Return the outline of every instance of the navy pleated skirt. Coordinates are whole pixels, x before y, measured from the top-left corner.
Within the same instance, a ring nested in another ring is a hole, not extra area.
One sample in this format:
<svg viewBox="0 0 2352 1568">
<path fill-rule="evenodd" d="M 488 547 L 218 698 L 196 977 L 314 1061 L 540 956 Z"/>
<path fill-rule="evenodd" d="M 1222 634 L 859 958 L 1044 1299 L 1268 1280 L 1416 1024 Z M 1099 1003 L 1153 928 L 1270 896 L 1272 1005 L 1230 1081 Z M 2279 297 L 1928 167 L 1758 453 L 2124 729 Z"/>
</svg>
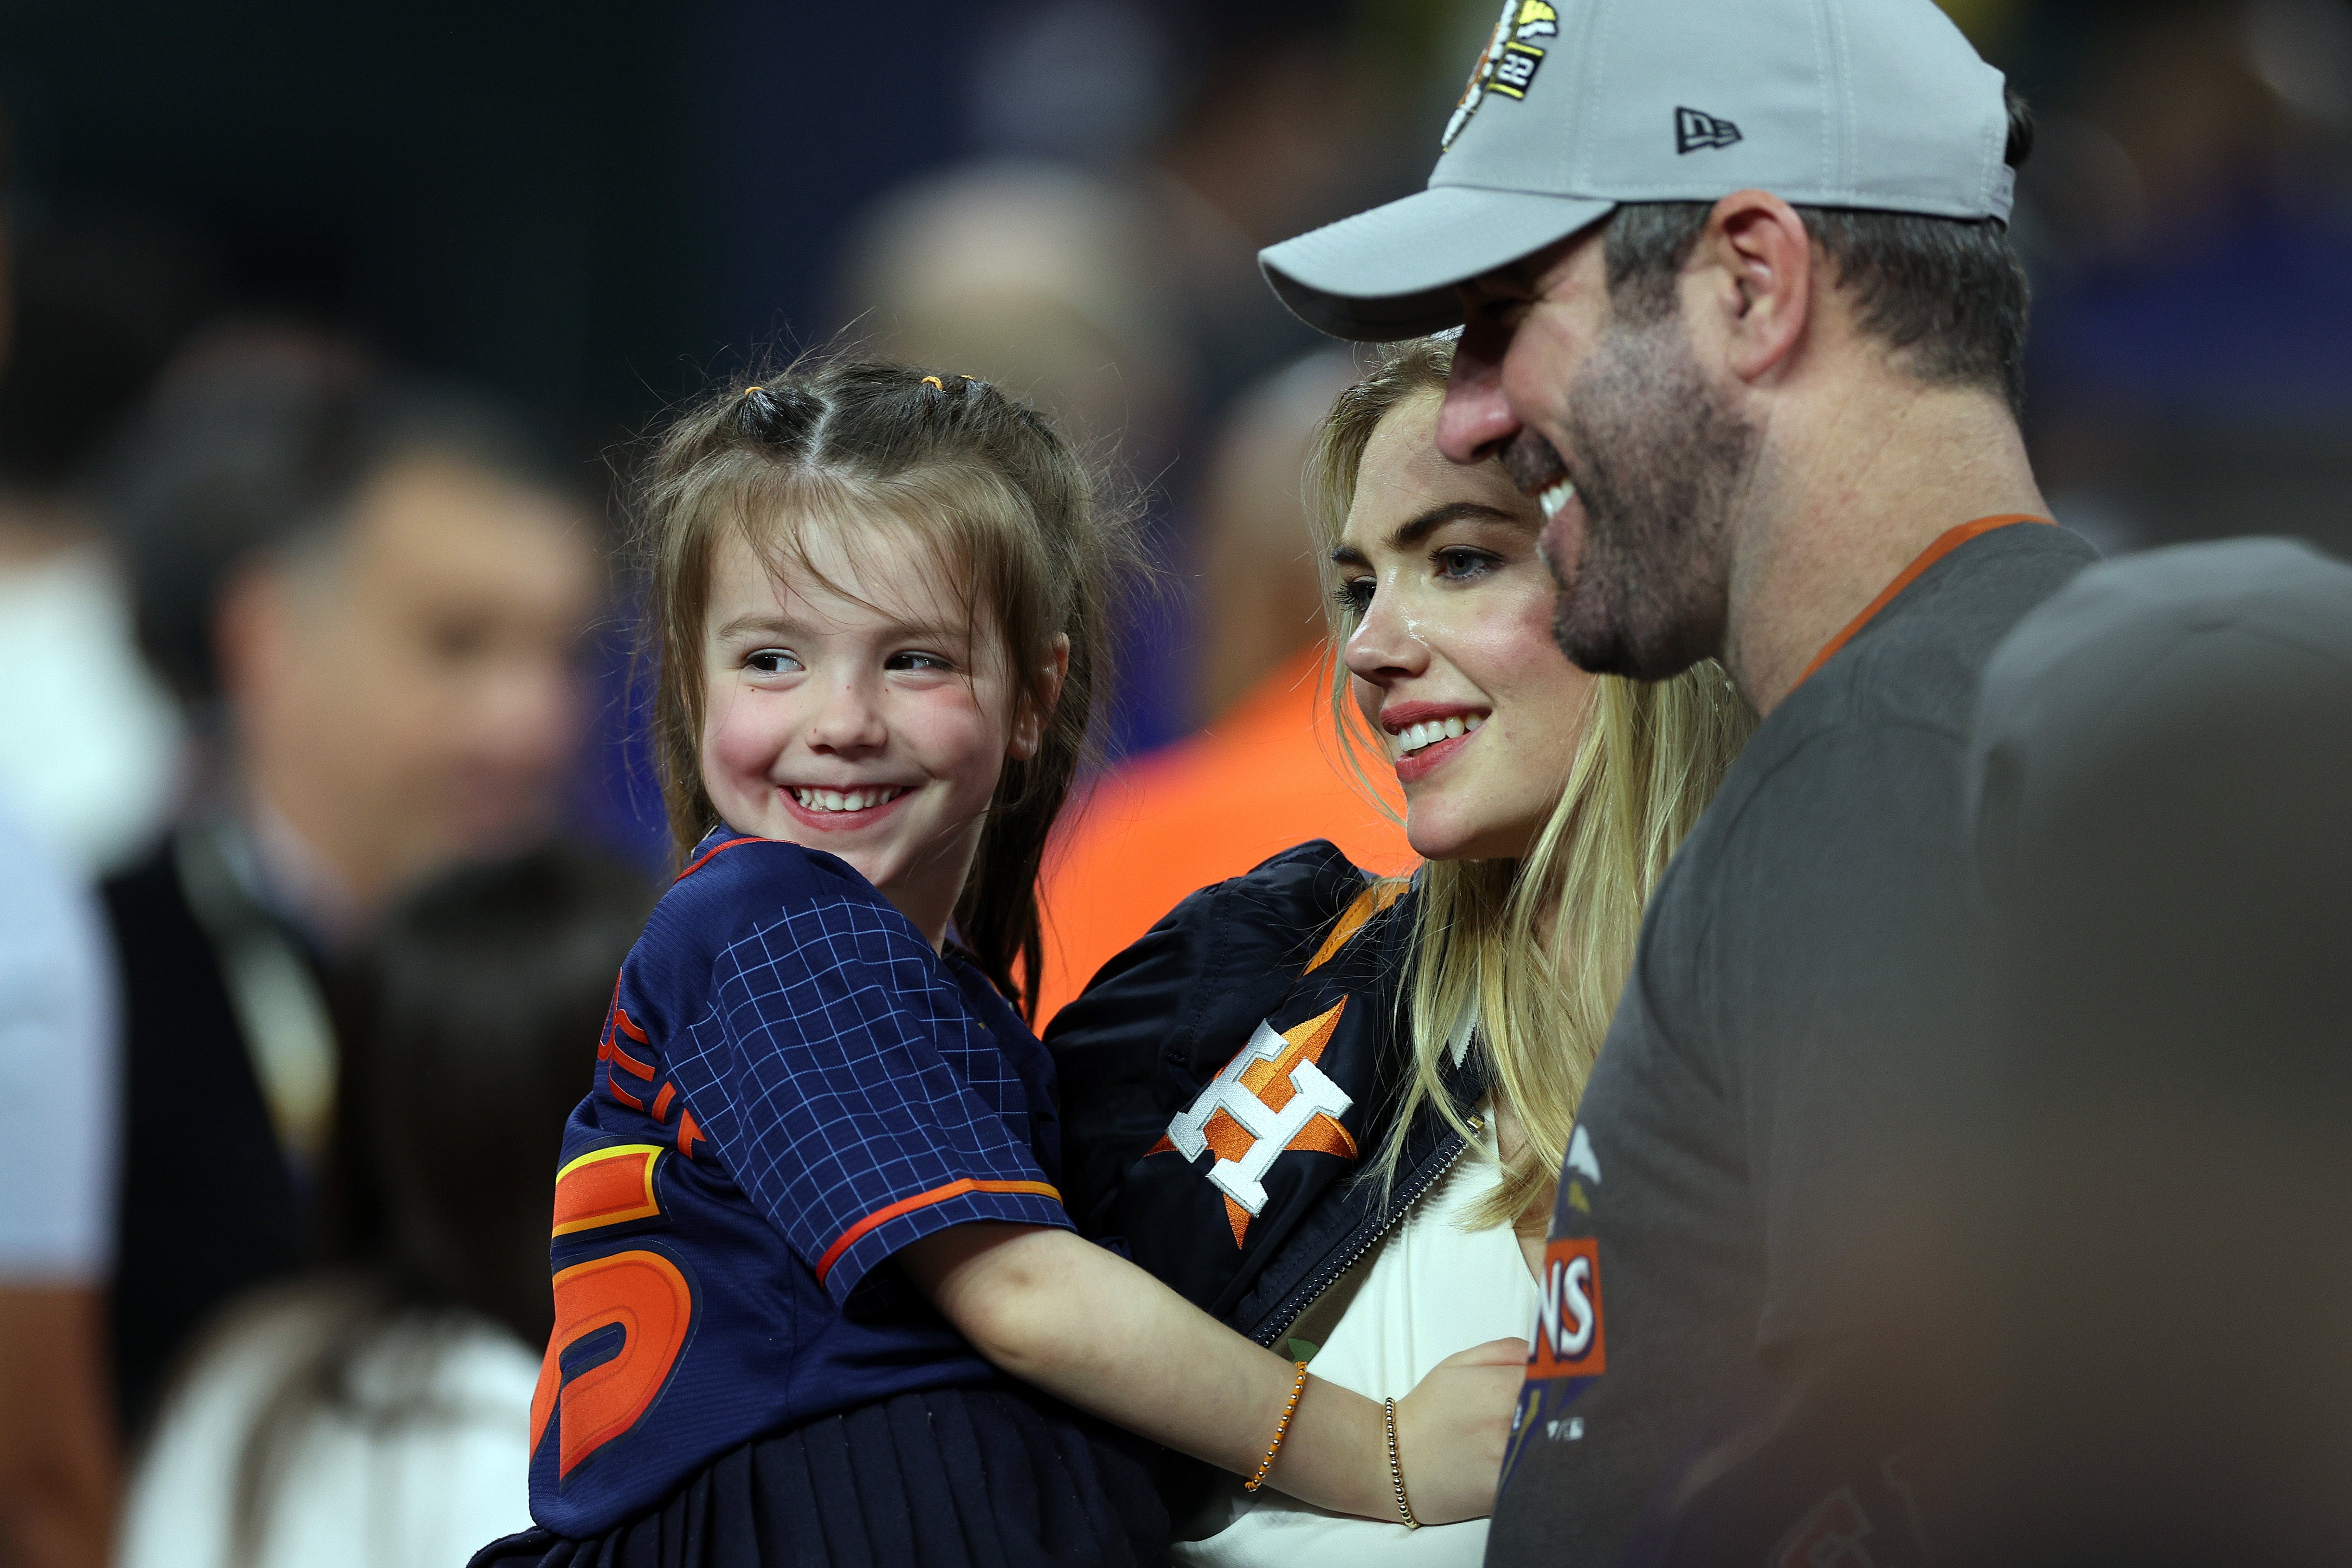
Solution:
<svg viewBox="0 0 2352 1568">
<path fill-rule="evenodd" d="M 1026 1568 L 1032 1564 L 1124 1568 L 1162 1563 L 1170 1525 L 1152 1480 L 1150 1446 L 1036 1395 L 995 1389 L 948 1389 L 907 1394 L 751 1441 L 719 1458 L 687 1481 L 660 1509 L 596 1538 L 578 1542 L 537 1529 L 496 1542 L 474 1555 L 469 1568 Z"/>
</svg>

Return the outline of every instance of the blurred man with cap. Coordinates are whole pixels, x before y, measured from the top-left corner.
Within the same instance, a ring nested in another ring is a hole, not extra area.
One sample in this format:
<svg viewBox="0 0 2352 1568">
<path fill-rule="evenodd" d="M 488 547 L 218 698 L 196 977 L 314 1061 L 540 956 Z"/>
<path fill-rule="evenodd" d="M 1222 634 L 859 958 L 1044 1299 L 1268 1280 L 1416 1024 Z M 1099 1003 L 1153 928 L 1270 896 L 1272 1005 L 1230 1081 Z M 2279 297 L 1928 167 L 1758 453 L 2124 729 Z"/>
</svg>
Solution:
<svg viewBox="0 0 2352 1568">
<path fill-rule="evenodd" d="M 2047 520 L 2017 426 L 2027 288 L 2006 234 L 2014 169 L 2032 139 L 2024 111 L 1930 0 L 1510 0 L 1451 121 L 1427 191 L 1265 251 L 1274 288 L 1305 319 L 1338 335 L 1381 340 L 1465 326 L 1439 434 L 1457 462 L 1499 455 L 1545 510 L 1561 647 L 1585 668 L 1657 679 L 1716 655 L 1766 720 L 1661 885 L 1562 1173 L 1540 1285 L 1544 1301 L 1487 1561 L 1610 1563 L 1647 1496 L 1710 1423 L 1818 1378 L 1933 1275 L 1937 1230 L 1917 1198 L 1973 1086 L 1966 1014 L 1962 760 L 1979 671 L 2003 633 L 2092 557 Z M 1894 1483 L 1829 1521 L 1792 1561 L 1829 1561 L 1842 1541 L 1903 1529 Z"/>
</svg>

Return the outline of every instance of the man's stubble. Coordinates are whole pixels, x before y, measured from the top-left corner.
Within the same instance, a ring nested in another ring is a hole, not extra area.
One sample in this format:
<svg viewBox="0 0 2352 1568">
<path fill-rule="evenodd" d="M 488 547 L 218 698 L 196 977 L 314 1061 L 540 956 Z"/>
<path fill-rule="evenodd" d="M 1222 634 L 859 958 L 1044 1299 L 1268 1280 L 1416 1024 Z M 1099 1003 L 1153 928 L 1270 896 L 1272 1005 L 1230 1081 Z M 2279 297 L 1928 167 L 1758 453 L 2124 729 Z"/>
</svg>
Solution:
<svg viewBox="0 0 2352 1568">
<path fill-rule="evenodd" d="M 1547 468 L 1572 481 L 1587 521 L 1580 549 L 1563 552 L 1547 527 L 1544 555 L 1560 590 L 1555 602 L 1554 637 L 1570 660 L 1588 671 L 1648 680 L 1664 679 L 1722 652 L 1727 611 L 1729 517 L 1759 446 L 1759 433 L 1702 374 L 1678 313 L 1633 323 L 1612 322 L 1570 390 L 1561 418 L 1572 462 L 1527 430 L 1505 458 L 1516 478 Z"/>
</svg>

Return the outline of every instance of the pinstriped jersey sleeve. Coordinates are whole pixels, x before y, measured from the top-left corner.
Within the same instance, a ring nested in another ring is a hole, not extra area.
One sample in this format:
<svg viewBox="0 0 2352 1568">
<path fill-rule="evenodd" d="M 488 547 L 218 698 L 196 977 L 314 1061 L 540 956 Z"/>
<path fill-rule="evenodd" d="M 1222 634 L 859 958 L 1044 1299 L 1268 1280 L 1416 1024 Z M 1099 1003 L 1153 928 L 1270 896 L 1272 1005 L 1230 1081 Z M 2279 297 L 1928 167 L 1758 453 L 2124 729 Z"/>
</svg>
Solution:
<svg viewBox="0 0 2352 1568">
<path fill-rule="evenodd" d="M 904 917 L 888 906 L 821 890 L 744 926 L 715 954 L 709 1008 L 673 1055 L 674 1069 L 704 1129 L 740 1185 L 834 1299 L 844 1306 L 871 1268 L 911 1241 L 955 1225 L 989 1219 L 1068 1228 L 1063 1204 L 1032 1153 L 1024 1086 L 931 952 Z"/>
</svg>

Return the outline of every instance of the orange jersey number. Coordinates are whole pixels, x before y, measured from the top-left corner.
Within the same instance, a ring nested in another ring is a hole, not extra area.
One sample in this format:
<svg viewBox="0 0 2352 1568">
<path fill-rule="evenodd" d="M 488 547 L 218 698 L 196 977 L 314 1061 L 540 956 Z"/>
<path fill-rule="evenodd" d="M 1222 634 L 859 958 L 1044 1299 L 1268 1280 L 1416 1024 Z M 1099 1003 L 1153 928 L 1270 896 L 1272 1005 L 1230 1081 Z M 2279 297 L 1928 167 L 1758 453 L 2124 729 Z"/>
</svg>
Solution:
<svg viewBox="0 0 2352 1568">
<path fill-rule="evenodd" d="M 533 1454 L 559 1410 L 559 1479 L 599 1448 L 626 1432 L 652 1404 L 668 1380 L 693 1322 L 694 1302 L 691 1286 L 677 1266 L 659 1252 L 633 1248 L 564 1268 L 553 1277 L 555 1322 L 532 1400 L 530 1442 Z M 559 1237 L 660 1216 L 655 1180 L 663 1145 L 630 1144 L 593 1152 L 566 1164 L 557 1176 L 552 1234 Z M 565 1378 L 562 1358 L 575 1346 L 607 1331 L 618 1331 L 619 1342 L 613 1353 Z"/>
</svg>

